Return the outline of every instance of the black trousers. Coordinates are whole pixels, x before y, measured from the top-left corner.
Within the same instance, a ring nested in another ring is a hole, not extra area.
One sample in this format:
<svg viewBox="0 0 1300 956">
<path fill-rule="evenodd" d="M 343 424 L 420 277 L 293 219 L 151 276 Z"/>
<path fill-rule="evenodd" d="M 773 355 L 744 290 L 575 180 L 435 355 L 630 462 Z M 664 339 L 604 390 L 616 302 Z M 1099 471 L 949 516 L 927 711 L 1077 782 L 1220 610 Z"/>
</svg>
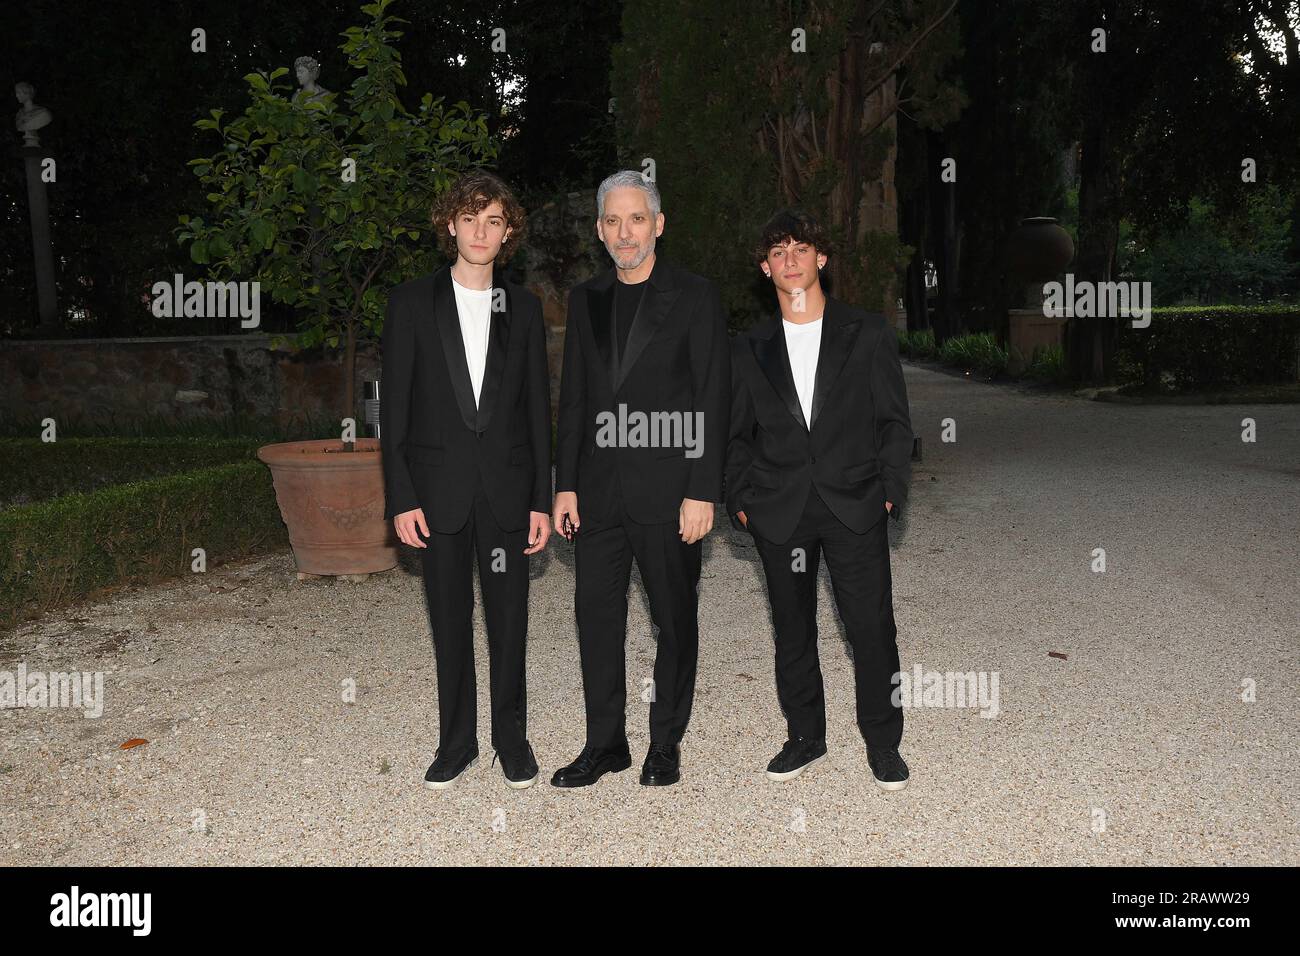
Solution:
<svg viewBox="0 0 1300 956">
<path fill-rule="evenodd" d="M 622 523 L 590 532 L 580 531 L 575 540 L 576 610 L 589 746 L 622 749 L 627 748 L 625 643 L 631 564 L 635 556 L 658 633 L 649 718 L 651 742 L 677 744 L 683 738 L 692 708 L 698 656 L 697 590 L 701 568 L 701 541 L 688 546 L 680 538 L 677 522 L 639 525 L 623 512 Z"/>
<path fill-rule="evenodd" d="M 775 632 L 777 696 L 787 719 L 789 736 L 824 738 L 826 725 L 824 692 L 817 647 L 816 598 L 820 557 L 825 554 L 837 607 L 853 652 L 856 692 L 857 723 L 865 741 L 872 747 L 897 747 L 902 738 L 903 710 L 892 703 L 893 677 L 899 670 L 889 557 L 886 515 L 863 534 L 855 534 L 834 516 L 813 487 L 791 540 L 778 545 L 753 533 L 766 576 Z"/>
<path fill-rule="evenodd" d="M 472 623 L 474 599 L 471 562 L 477 557 L 488 639 L 492 746 L 499 751 L 518 750 L 526 740 L 526 688 L 525 671 L 529 558 L 524 552 L 528 529 L 506 532 L 499 529 L 479 480 L 466 526 L 451 534 L 432 532 L 423 553 L 424 580 L 437 669 L 440 749 L 449 754 L 477 747 L 476 688 Z"/>
</svg>

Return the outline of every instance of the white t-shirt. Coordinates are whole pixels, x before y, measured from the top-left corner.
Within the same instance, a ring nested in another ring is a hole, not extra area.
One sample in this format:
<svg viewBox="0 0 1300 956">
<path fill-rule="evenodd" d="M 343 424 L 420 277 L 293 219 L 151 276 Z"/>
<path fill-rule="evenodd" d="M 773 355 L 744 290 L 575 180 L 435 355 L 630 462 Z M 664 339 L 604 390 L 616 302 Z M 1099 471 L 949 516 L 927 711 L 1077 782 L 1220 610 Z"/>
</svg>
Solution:
<svg viewBox="0 0 1300 956">
<path fill-rule="evenodd" d="M 819 318 L 813 321 L 799 324 L 783 319 L 782 323 L 795 386 L 807 426 L 811 427 L 812 409 L 823 319 Z"/>
<path fill-rule="evenodd" d="M 486 363 L 490 328 L 492 289 L 474 290 L 463 286 L 452 278 L 460 326 L 476 407 L 478 406 Z"/>
</svg>

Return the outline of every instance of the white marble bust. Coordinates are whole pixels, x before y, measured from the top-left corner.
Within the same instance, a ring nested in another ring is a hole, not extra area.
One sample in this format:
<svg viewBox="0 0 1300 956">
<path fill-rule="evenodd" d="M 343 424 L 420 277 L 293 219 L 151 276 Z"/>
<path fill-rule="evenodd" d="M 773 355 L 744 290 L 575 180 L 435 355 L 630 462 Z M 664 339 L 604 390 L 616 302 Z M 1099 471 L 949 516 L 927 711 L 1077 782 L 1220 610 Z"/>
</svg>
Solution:
<svg viewBox="0 0 1300 956">
<path fill-rule="evenodd" d="M 321 69 L 319 62 L 311 56 L 300 56 L 295 60 L 294 67 L 296 78 L 301 88 L 299 92 L 310 102 L 318 99 L 330 92 L 317 83 Z"/>
<path fill-rule="evenodd" d="M 15 85 L 15 96 L 22 105 L 15 117 L 15 128 L 24 135 L 24 146 L 39 146 L 39 138 L 36 131 L 52 123 L 53 114 L 48 108 L 37 105 L 33 102 L 35 90 L 31 82 L 21 81 Z"/>
</svg>

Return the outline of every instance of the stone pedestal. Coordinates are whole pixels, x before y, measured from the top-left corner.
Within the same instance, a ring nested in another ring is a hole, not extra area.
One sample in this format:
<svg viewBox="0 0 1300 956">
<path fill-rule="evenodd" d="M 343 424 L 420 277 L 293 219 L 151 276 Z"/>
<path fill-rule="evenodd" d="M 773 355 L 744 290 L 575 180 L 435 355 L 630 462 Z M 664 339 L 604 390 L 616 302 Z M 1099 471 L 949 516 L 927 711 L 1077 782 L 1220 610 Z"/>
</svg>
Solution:
<svg viewBox="0 0 1300 956">
<path fill-rule="evenodd" d="M 1027 308 L 1008 310 L 1009 326 L 1008 330 L 1009 370 L 1012 374 L 1019 374 L 1030 363 L 1035 349 L 1064 345 L 1065 318 L 1045 316 L 1041 307 L 1037 309 Z"/>
<path fill-rule="evenodd" d="M 46 185 L 42 178 L 42 164 L 47 151 L 38 145 L 25 145 L 21 149 L 25 167 L 39 313 L 40 320 L 38 334 L 50 335 L 56 332 L 59 326 L 58 318 L 54 261 L 52 253 Z"/>
</svg>

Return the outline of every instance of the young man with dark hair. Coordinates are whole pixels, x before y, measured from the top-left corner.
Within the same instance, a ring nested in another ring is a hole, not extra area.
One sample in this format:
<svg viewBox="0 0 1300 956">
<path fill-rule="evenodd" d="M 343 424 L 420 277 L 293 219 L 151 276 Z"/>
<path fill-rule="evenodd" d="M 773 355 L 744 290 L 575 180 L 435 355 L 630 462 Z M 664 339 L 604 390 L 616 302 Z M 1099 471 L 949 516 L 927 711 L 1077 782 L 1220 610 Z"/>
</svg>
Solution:
<svg viewBox="0 0 1300 956">
<path fill-rule="evenodd" d="M 383 340 L 380 418 L 386 497 L 386 511 L 403 543 L 422 550 L 425 588 L 437 667 L 440 744 L 424 780 L 431 789 L 449 788 L 478 758 L 473 617 L 472 561 L 477 558 L 490 656 L 491 740 L 510 788 L 523 789 L 536 783 L 539 768 L 526 734 L 525 650 L 528 612 L 529 557 L 548 543 L 551 472 L 549 385 L 540 299 L 504 277 L 499 268 L 517 247 L 526 225 L 525 213 L 507 186 L 496 177 L 478 170 L 464 176 L 438 200 L 431 217 L 441 248 L 454 260 L 450 266 L 395 287 L 389 295 Z"/>
<path fill-rule="evenodd" d="M 734 524 L 752 532 L 764 567 L 775 629 L 777 693 L 788 723 L 788 741 L 767 766 L 768 778 L 791 780 L 826 756 L 825 703 L 817 647 L 816 598 L 819 561 L 825 555 L 839 612 L 853 651 L 859 729 L 867 743 L 869 767 L 882 790 L 903 789 L 910 773 L 898 750 L 904 717 L 891 698 L 899 663 L 890 576 L 887 517 L 897 520 L 907 495 L 913 437 L 896 336 L 882 314 L 863 310 L 824 294 L 819 276 L 832 250 L 823 230 L 811 216 L 787 209 L 768 221 L 754 259 L 776 291 L 781 313 L 732 340 L 732 406 L 726 472 L 727 508 Z"/>
</svg>

